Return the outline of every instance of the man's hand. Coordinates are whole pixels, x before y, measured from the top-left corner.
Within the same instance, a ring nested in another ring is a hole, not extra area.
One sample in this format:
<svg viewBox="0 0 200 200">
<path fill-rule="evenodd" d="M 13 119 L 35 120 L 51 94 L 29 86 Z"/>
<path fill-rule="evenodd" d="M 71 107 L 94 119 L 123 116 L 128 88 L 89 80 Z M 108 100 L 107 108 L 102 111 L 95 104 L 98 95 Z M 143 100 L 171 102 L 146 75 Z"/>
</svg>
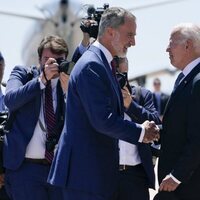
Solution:
<svg viewBox="0 0 200 200">
<path fill-rule="evenodd" d="M 149 143 L 154 141 L 158 141 L 160 137 L 159 133 L 159 129 L 155 123 L 156 122 L 150 121 L 152 122 L 148 121 L 145 121 L 142 125 L 145 129 L 145 133 L 143 139 L 143 143 Z"/>
<path fill-rule="evenodd" d="M 46 63 L 45 63 L 43 72 L 41 74 L 41 80 L 45 85 L 47 81 L 53 79 L 51 78 L 55 78 L 59 76 L 58 65 L 56 62 L 57 61 L 53 58 L 49 58 Z"/>
<path fill-rule="evenodd" d="M 68 75 L 63 72 L 61 72 L 60 74 L 60 78 L 59 76 L 60 80 L 62 89 L 64 94 L 66 94 L 68 87 L 69 75 Z"/>
<path fill-rule="evenodd" d="M 127 109 L 128 109 L 132 101 L 132 97 L 127 87 L 123 87 L 125 88 L 121 89 L 122 94 L 124 103 L 124 107 Z"/>
<path fill-rule="evenodd" d="M 162 191 L 166 191 L 170 192 L 175 190 L 178 186 L 179 184 L 174 181 L 171 177 L 167 176 L 167 177 L 164 178 L 166 179 L 163 179 L 161 184 L 160 185 L 159 190 Z"/>
<path fill-rule="evenodd" d="M 0 174 L 0 189 L 4 184 L 4 174 Z"/>
</svg>

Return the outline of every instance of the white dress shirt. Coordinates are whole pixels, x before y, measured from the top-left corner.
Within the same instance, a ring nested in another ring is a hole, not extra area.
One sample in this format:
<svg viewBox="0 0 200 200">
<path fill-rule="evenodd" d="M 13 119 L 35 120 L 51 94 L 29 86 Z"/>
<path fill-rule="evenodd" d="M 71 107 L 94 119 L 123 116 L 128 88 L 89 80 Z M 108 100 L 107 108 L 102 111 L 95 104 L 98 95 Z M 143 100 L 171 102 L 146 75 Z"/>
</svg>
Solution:
<svg viewBox="0 0 200 200">
<path fill-rule="evenodd" d="M 44 117 L 44 99 L 45 97 L 44 92 L 45 86 L 40 80 L 40 87 L 43 91 L 43 95 L 41 97 L 41 106 L 40 110 L 39 119 L 37 123 L 32 137 L 27 147 L 25 156 L 26 158 L 41 159 L 45 158 L 45 151 L 46 133 L 46 127 Z M 57 86 L 58 78 L 51 80 L 52 90 L 52 94 L 54 111 L 56 110 L 57 102 L 57 94 L 56 90 Z"/>
<path fill-rule="evenodd" d="M 120 163 L 118 164 L 123 165 L 128 165 L 133 166 L 137 165 L 141 163 L 141 160 L 139 154 L 137 145 L 132 144 L 121 140 L 119 140 L 119 149 L 120 149 L 119 153 Z M 131 119 L 125 112 L 124 117 L 124 119 L 131 121 Z"/>
</svg>

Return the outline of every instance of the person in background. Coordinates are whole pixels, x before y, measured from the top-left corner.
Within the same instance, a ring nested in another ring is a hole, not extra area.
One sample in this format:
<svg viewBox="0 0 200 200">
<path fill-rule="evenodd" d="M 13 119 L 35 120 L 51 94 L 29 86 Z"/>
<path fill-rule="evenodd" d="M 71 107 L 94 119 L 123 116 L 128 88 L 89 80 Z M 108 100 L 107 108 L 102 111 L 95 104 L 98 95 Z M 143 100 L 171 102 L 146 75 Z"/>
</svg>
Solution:
<svg viewBox="0 0 200 200">
<path fill-rule="evenodd" d="M 119 170 L 119 154 L 118 139 L 124 140 L 133 144 L 137 144 L 143 142 L 148 143 L 159 138 L 158 128 L 154 122 L 146 121 L 141 125 L 135 123 L 124 119 L 124 114 L 123 101 L 120 89 L 116 79 L 115 71 L 116 69 L 112 61 L 114 56 L 125 56 L 129 47 L 134 46 L 135 42 L 136 27 L 135 16 L 130 12 L 122 8 L 115 7 L 106 9 L 102 15 L 99 27 L 98 38 L 80 58 L 77 62 L 70 76 L 67 103 L 66 119 L 65 128 L 59 142 L 58 148 L 49 176 L 48 180 L 51 184 L 63 187 L 63 192 L 65 200 L 90 200 L 94 199 L 109 200 L 115 200 L 118 186 Z"/>
<path fill-rule="evenodd" d="M 158 163 L 158 168 L 159 192 L 154 199 L 165 200 L 173 199 L 182 200 L 195 200 L 200 199 L 200 186 L 199 182 L 200 178 L 200 158 L 199 154 L 200 150 L 200 91 L 200 26 L 190 23 L 184 23 L 176 25 L 172 30 L 169 41 L 169 44 L 166 50 L 169 54 L 170 61 L 173 66 L 181 71 L 175 82 L 174 88 L 164 114 L 162 123 L 163 129 L 161 135 L 161 151 Z"/>
<path fill-rule="evenodd" d="M 0 200 L 9 200 L 9 198 L 6 193 L 4 185 L 4 176 L 3 159 L 3 152 L 0 152 Z M 4 58 L 1 52 L 0 53 L 0 83 L 2 86 L 2 81 L 4 73 L 5 67 L 5 63 Z M 5 112 L 6 110 L 6 108 L 4 102 L 4 95 L 2 91 L 1 86 L 0 87 L 0 112 Z"/>
<path fill-rule="evenodd" d="M 72 57 L 72 60 L 75 64 L 78 60 L 82 55 L 89 47 L 95 40 L 95 38 L 91 38 L 88 32 L 83 32 L 82 30 L 83 37 L 82 41 L 80 43 L 77 48 L 76 48 L 74 53 Z M 94 24 L 94 20 L 90 20 L 86 19 L 81 22 L 84 23 L 85 26 L 88 27 L 92 25 L 93 22 Z"/>
<path fill-rule="evenodd" d="M 120 161 L 119 160 L 120 168 L 120 174 L 118 194 L 118 200 L 149 200 L 149 188 L 155 188 L 155 181 L 154 166 L 152 162 L 152 156 L 151 149 L 149 144 L 140 143 L 137 145 L 131 144 L 125 141 L 119 140 L 119 147 L 120 151 L 119 155 Z M 124 58 L 117 58 L 119 67 L 118 68 L 119 75 L 118 73 L 119 82 L 122 77 L 126 78 L 125 86 L 121 85 L 124 104 L 125 109 L 124 118 L 129 121 L 133 121 L 140 124 L 147 120 L 153 121 L 157 124 L 161 124 L 158 113 L 154 106 L 152 93 L 148 90 L 142 87 L 138 86 L 134 86 L 130 85 L 127 78 L 128 76 L 128 61 L 126 57 Z"/>
<path fill-rule="evenodd" d="M 162 120 L 166 104 L 167 104 L 169 97 L 169 95 L 161 91 L 161 82 L 159 78 L 155 78 L 153 82 L 153 86 L 154 90 L 153 95 L 153 99 L 155 107 L 159 114 L 161 120 Z"/>
<path fill-rule="evenodd" d="M 14 67 L 7 83 L 5 98 L 5 103 L 13 120 L 12 125 L 5 138 L 3 160 L 4 158 L 4 166 L 6 169 L 5 178 L 6 188 L 11 199 L 18 200 L 63 200 L 61 188 L 47 184 L 47 178 L 56 147 L 63 127 L 65 115 L 65 95 L 67 91 L 69 75 L 66 74 L 60 71 L 59 64 L 60 60 L 66 60 L 68 53 L 68 48 L 65 40 L 57 36 L 51 35 L 43 38 L 38 48 L 39 66 L 28 67 L 20 66 Z"/>
</svg>

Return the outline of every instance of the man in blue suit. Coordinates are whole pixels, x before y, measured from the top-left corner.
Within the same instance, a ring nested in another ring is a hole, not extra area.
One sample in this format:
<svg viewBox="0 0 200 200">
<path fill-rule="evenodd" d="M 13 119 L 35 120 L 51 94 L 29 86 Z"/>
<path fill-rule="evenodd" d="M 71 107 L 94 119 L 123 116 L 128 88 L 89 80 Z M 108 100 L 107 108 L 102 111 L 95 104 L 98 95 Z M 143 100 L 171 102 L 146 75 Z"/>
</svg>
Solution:
<svg viewBox="0 0 200 200">
<path fill-rule="evenodd" d="M 160 186 L 158 195 L 154 198 L 161 200 L 175 199 L 180 200 L 195 200 L 200 199 L 200 158 L 199 154 L 200 150 L 200 77 L 200 26 L 189 23 L 184 23 L 178 25 L 172 30 L 168 46 L 166 51 L 169 53 L 171 64 L 181 71 L 175 83 L 175 86 L 168 103 L 163 118 L 163 128 L 161 136 L 161 152 L 158 165 L 158 177 Z"/>
<path fill-rule="evenodd" d="M 67 100 L 67 107 L 65 128 L 61 136 L 56 155 L 53 162 L 49 177 L 49 183 L 64 187 L 64 196 L 66 200 L 107 200 L 116 199 L 119 175 L 119 154 L 118 139 L 124 140 L 131 143 L 136 144 L 140 142 L 149 142 L 159 137 L 157 128 L 154 122 L 145 121 L 142 126 L 124 119 L 123 101 L 120 89 L 115 76 L 112 71 L 111 62 L 114 56 L 124 57 L 127 53 L 127 49 L 135 44 L 136 25 L 135 18 L 131 13 L 121 8 L 109 8 L 104 13 L 101 19 L 97 41 L 83 54 L 76 64 L 70 76 L 69 86 Z"/>
<path fill-rule="evenodd" d="M 62 200 L 62 194 L 61 189 L 47 183 L 47 178 L 49 171 L 56 144 L 59 138 L 63 127 L 65 106 L 64 97 L 67 89 L 67 85 L 69 76 L 63 73 L 59 73 L 58 66 L 56 59 L 66 59 L 68 52 L 68 48 L 66 42 L 61 38 L 57 36 L 46 36 L 41 42 L 38 48 L 39 61 L 40 65 L 39 68 L 35 67 L 29 68 L 31 67 L 16 66 L 13 70 L 7 83 L 5 99 L 5 103 L 9 110 L 12 123 L 9 131 L 6 135 L 4 147 L 4 152 L 3 157 L 6 170 L 5 176 L 6 188 L 11 199 L 16 200 L 58 200 L 56 199 Z M 48 117 L 50 113 L 52 117 Z M 51 125 L 51 129 L 47 128 Z"/>
</svg>

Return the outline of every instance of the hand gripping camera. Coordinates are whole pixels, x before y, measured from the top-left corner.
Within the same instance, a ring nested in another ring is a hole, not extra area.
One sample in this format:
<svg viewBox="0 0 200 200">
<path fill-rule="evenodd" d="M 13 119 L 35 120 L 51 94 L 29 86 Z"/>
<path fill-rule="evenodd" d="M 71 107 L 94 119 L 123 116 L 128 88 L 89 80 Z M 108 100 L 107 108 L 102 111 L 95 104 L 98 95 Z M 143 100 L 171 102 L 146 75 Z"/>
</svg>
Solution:
<svg viewBox="0 0 200 200">
<path fill-rule="evenodd" d="M 107 3 L 103 5 L 103 7 L 95 9 L 93 6 L 88 7 L 87 11 L 87 15 L 89 15 L 85 18 L 83 18 L 83 22 L 82 20 L 80 27 L 83 32 L 87 32 L 88 33 L 90 37 L 92 37 L 96 39 L 98 34 L 99 23 L 102 15 L 104 11 L 108 8 L 109 8 L 109 3 L 108 5 Z M 89 25 L 91 26 L 86 26 L 84 22 L 85 19 L 92 20 L 96 21 L 94 22 L 96 23 Z"/>
</svg>

